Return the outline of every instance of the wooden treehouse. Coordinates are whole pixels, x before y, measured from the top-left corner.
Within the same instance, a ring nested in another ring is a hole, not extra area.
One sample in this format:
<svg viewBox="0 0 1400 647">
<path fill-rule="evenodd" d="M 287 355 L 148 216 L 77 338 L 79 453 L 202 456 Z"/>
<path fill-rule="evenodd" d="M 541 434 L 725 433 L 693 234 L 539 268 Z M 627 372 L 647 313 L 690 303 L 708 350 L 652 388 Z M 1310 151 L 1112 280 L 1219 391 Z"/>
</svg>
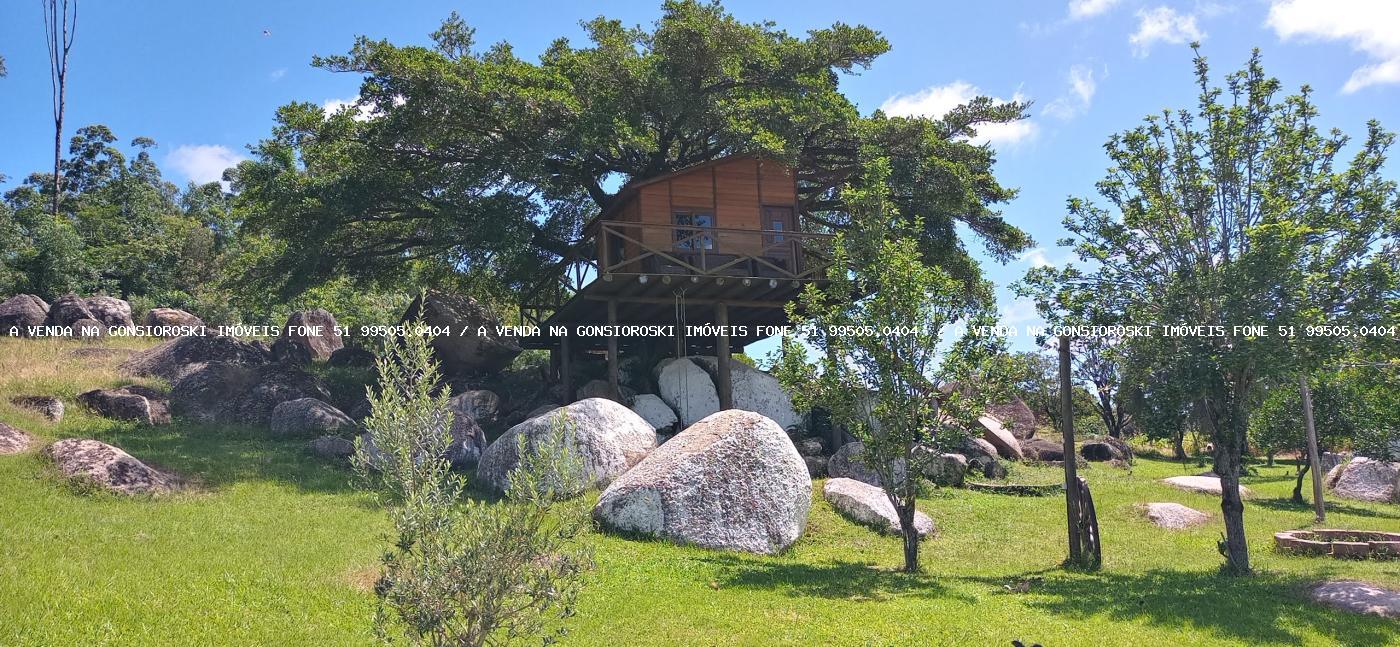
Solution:
<svg viewBox="0 0 1400 647">
<path fill-rule="evenodd" d="M 831 234 L 805 232 L 798 208 L 796 175 L 789 165 L 744 154 L 718 159 L 661 176 L 630 182 L 621 189 L 607 208 L 586 225 L 575 253 L 545 271 L 545 278 L 527 292 L 520 307 L 524 323 L 539 326 L 541 335 L 527 339 L 525 346 L 550 350 L 567 399 L 574 398 L 568 363 L 581 353 L 606 354 L 608 380 L 614 394 L 618 392 L 618 353 L 645 350 L 656 355 L 711 352 L 719 358 L 716 384 L 722 408 L 731 408 L 730 354 L 761 338 L 758 327 L 788 324 L 784 308 L 808 283 L 822 281 L 830 261 Z M 673 326 L 680 338 L 581 336 L 572 333 L 582 327 L 609 325 Z M 716 335 L 705 337 L 684 336 L 688 326 L 717 326 Z M 564 327 L 570 334 L 554 335 L 551 327 Z"/>
</svg>

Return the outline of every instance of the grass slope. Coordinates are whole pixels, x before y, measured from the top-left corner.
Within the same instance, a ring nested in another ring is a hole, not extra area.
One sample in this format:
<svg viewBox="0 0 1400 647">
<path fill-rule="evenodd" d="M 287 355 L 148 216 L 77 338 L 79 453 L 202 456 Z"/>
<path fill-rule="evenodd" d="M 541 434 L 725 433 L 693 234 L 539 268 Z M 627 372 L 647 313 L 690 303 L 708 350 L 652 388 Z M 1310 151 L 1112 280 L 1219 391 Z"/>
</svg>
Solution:
<svg viewBox="0 0 1400 647">
<path fill-rule="evenodd" d="M 936 521 L 941 536 L 923 544 L 924 575 L 893 573 L 900 560 L 899 543 L 846 521 L 816 496 L 807 532 L 783 557 L 754 557 L 596 535 L 597 560 L 566 643 L 585 645 L 730 644 L 1009 644 L 1013 638 L 1047 645 L 1242 644 L 1400 645 L 1400 627 L 1388 621 L 1344 615 L 1305 602 L 1303 588 L 1318 579 L 1347 577 L 1400 587 L 1400 562 L 1342 562 L 1280 555 L 1271 550 L 1272 531 L 1310 526 L 1311 509 L 1289 503 L 1290 467 L 1267 468 L 1245 482 L 1257 493 L 1245 512 L 1258 576 L 1239 580 L 1217 576 L 1218 499 L 1160 485 L 1162 477 L 1201 471 L 1165 461 L 1141 459 L 1131 472 L 1096 465 L 1085 472 L 1094 491 L 1105 544 L 1105 568 L 1094 575 L 1059 570 L 1064 551 L 1063 501 L 946 490 L 920 504 Z M 80 494 L 58 481 L 37 453 L 0 458 L 0 643 L 9 645 L 122 644 L 369 644 L 372 596 L 366 589 L 386 526 L 383 516 L 351 487 L 348 469 L 306 456 L 299 441 L 272 440 L 263 430 L 177 424 L 152 429 L 100 419 L 76 408 L 72 397 L 85 389 L 126 383 L 113 369 L 119 358 L 81 359 L 67 355 L 78 342 L 0 339 L 0 419 L 44 438 L 92 437 L 116 444 L 134 455 L 196 480 L 194 490 L 159 500 Z M 1139 515 L 1134 503 L 1173 500 L 1213 514 L 1208 526 L 1184 532 L 1157 529 Z M 1330 507 L 1328 526 L 1400 530 L 1400 507 L 1337 502 Z M 70 410 L 56 426 L 8 405 L 11 394 L 61 394 Z M 1018 466 L 1012 478 L 1047 483 L 1059 478 L 1056 470 Z"/>
</svg>

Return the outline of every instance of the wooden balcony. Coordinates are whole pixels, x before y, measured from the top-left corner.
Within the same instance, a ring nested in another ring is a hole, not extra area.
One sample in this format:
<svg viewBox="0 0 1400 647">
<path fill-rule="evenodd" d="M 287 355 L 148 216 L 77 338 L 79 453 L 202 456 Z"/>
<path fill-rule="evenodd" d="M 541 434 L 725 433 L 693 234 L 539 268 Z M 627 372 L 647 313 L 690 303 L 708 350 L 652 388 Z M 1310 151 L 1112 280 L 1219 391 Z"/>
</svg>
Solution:
<svg viewBox="0 0 1400 647">
<path fill-rule="evenodd" d="M 786 320 L 781 308 L 809 282 L 822 281 L 831 262 L 832 235 L 789 231 L 731 229 L 614 221 L 598 222 L 595 237 L 581 242 L 578 253 L 543 271 L 543 277 L 521 300 L 522 323 L 546 327 L 550 324 L 606 322 L 609 301 L 617 310 L 615 318 L 622 323 L 674 323 L 674 304 L 679 301 L 697 306 L 722 302 L 730 304 L 735 322 L 778 324 Z M 692 324 L 706 321 L 708 308 L 697 309 Z"/>
</svg>

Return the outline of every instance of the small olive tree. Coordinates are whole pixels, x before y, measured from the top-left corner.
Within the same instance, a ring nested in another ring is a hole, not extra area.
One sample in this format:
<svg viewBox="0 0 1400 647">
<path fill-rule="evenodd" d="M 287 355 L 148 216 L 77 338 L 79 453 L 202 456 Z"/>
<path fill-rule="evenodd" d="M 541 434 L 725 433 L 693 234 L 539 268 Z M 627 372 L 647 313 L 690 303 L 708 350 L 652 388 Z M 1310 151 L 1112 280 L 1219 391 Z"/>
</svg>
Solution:
<svg viewBox="0 0 1400 647">
<path fill-rule="evenodd" d="M 581 490 L 583 467 L 573 450 L 572 428 L 566 417 L 544 438 L 535 441 L 512 473 L 505 501 L 491 502 L 465 498 L 466 479 L 452 471 L 444 455 L 452 442 L 449 394 L 438 389 L 439 371 L 425 336 L 408 335 L 387 344 L 377 363 L 379 387 L 368 392 L 374 411 L 364 424 L 369 433 L 358 441 L 353 461 L 358 473 L 388 509 L 393 528 L 392 545 L 382 558 L 383 571 L 374 588 L 379 603 L 375 616 L 375 633 L 387 643 L 401 635 L 415 645 L 500 645 L 564 632 L 558 620 L 570 616 L 580 585 L 579 574 L 591 565 L 590 553 L 578 538 L 587 525 L 587 512 L 579 501 L 563 501 L 561 493 Z"/>
<path fill-rule="evenodd" d="M 902 527 L 905 572 L 917 572 L 919 539 L 914 523 L 918 472 L 945 447 L 958 446 L 989 400 L 1004 391 L 988 369 L 1005 357 L 1002 338 L 974 333 L 994 322 L 989 284 L 967 285 L 940 269 L 923 264 L 913 237 L 901 224 L 883 188 L 884 162 L 871 164 L 869 183 L 844 191 L 857 227 L 837 239 L 827 287 L 810 286 L 787 310 L 801 339 L 820 352 L 815 364 L 809 361 L 799 338 L 785 338 L 774 370 L 802 409 L 819 404 L 865 446 L 861 460 L 878 474 Z M 950 330 L 963 323 L 972 331 L 946 348 L 939 347 Z M 976 385 L 976 389 L 947 388 L 955 382 Z"/>
</svg>

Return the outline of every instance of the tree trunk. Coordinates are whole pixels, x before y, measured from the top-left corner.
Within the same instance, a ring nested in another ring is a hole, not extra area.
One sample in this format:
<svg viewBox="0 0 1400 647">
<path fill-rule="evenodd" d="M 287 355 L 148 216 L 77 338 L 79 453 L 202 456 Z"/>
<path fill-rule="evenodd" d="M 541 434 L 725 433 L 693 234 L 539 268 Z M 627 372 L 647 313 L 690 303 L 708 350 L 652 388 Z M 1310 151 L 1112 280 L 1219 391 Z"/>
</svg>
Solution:
<svg viewBox="0 0 1400 647">
<path fill-rule="evenodd" d="M 918 551 L 919 547 L 919 535 L 914 523 L 915 513 L 915 501 L 912 497 L 902 505 L 896 506 L 897 515 L 900 521 L 903 539 L 904 564 L 903 571 L 907 573 L 917 573 L 919 569 Z"/>
<path fill-rule="evenodd" d="M 1244 508 L 1239 489 L 1239 481 L 1245 422 L 1245 415 L 1236 399 L 1227 397 L 1227 410 L 1223 412 L 1208 410 L 1204 420 L 1210 425 L 1215 446 L 1215 473 L 1219 476 L 1222 488 L 1222 498 L 1221 509 L 1226 531 L 1226 536 L 1222 552 L 1226 559 L 1226 572 L 1231 575 L 1248 575 L 1251 571 L 1243 516 Z"/>
<path fill-rule="evenodd" d="M 1300 504 L 1305 503 L 1302 495 L 1302 491 L 1304 476 L 1308 473 L 1310 465 L 1304 461 L 1299 468 L 1294 488 L 1292 492 L 1292 501 Z"/>
<path fill-rule="evenodd" d="M 1174 458 L 1177 460 L 1186 460 L 1187 456 L 1184 447 L 1184 431 L 1178 430 L 1173 436 L 1173 446 Z"/>
<path fill-rule="evenodd" d="M 1266 453 L 1266 467 L 1275 467 L 1275 452 L 1270 451 Z"/>
</svg>

